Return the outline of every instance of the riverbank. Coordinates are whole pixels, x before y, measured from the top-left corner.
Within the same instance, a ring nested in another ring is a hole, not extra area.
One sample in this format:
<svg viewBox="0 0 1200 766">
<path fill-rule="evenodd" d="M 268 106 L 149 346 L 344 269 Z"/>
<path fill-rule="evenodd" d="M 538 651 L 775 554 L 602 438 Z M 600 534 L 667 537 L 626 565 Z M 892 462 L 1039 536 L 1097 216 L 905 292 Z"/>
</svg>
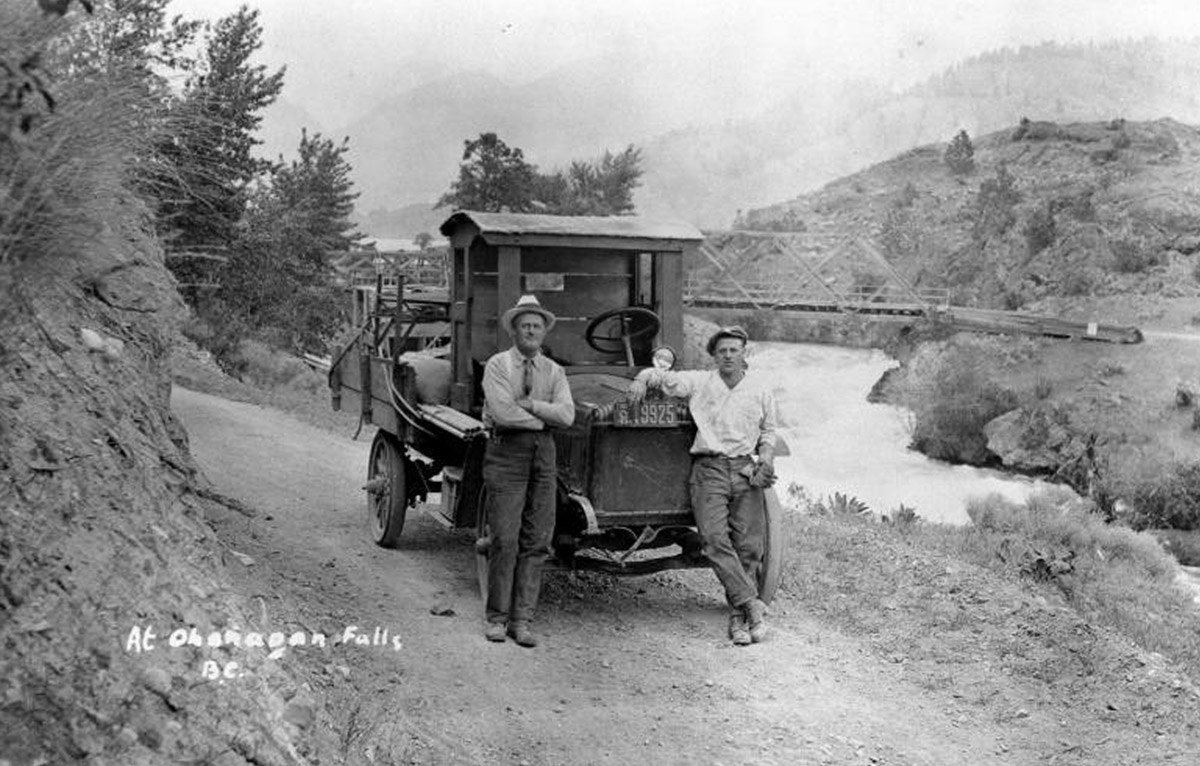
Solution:
<svg viewBox="0 0 1200 766">
<path fill-rule="evenodd" d="M 870 323 L 855 335 L 861 317 L 832 321 L 823 331 L 759 322 L 765 340 L 798 329 L 794 340 L 886 349 L 901 362 L 873 392 L 874 399 L 906 407 L 913 412 L 913 447 L 933 458 L 1064 482 L 1095 502 L 1103 514 L 1142 529 L 1176 528 L 1162 535 L 1183 564 L 1200 564 L 1200 519 L 1200 435 L 1195 393 L 1200 389 L 1200 302 L 1186 298 L 1135 299 L 1119 296 L 1106 299 L 1054 300 L 1035 310 L 1082 321 L 1104 321 L 1139 326 L 1146 339 L 1136 344 L 965 333 L 940 338 L 914 326 L 906 329 L 896 323 Z"/>
</svg>

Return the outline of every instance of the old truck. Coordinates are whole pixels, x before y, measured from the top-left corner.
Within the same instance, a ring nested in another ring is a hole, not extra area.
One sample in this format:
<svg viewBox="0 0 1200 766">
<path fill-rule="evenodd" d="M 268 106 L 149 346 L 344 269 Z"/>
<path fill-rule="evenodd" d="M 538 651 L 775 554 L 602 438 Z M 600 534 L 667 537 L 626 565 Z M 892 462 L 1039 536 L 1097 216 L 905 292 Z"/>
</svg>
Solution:
<svg viewBox="0 0 1200 766">
<path fill-rule="evenodd" d="M 695 432 L 685 401 L 652 395 L 634 407 L 624 396 L 630 380 L 649 363 L 656 347 L 684 348 L 682 288 L 685 258 L 703 238 L 690 224 L 633 217 L 576 217 L 459 211 L 440 226 L 450 245 L 450 285 L 438 292 L 399 282 L 392 294 L 382 289 L 361 331 L 334 359 L 329 378 L 334 408 L 356 407 L 364 422 L 377 427 L 369 455 L 365 488 L 372 539 L 380 546 L 397 547 L 409 509 L 418 507 L 447 527 L 476 529 L 476 555 L 481 586 L 485 586 L 487 529 L 481 464 L 488 435 L 482 422 L 482 369 L 489 356 L 512 345 L 498 316 L 525 294 L 532 294 L 558 318 L 543 350 L 564 367 L 577 409 L 574 426 L 554 431 L 558 457 L 558 498 L 551 567 L 638 574 L 706 565 L 688 499 L 689 449 Z M 773 489 L 764 491 L 767 544 L 759 585 L 761 598 L 769 603 L 778 586 L 783 546 L 780 503 Z M 446 343 L 411 352 L 410 338 L 424 326 L 446 326 Z"/>
</svg>

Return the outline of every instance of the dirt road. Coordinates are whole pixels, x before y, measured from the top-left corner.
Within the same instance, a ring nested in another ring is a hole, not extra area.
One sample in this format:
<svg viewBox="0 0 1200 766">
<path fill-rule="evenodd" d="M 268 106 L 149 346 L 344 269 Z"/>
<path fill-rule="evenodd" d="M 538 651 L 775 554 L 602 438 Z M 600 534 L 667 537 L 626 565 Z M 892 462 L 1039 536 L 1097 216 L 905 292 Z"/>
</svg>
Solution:
<svg viewBox="0 0 1200 766">
<path fill-rule="evenodd" d="M 955 684 L 922 684 L 861 642 L 814 620 L 785 591 L 773 607 L 773 636 L 767 643 L 736 649 L 725 639 L 725 613 L 714 578 L 706 570 L 623 579 L 548 573 L 537 626 L 543 644 L 534 650 L 485 642 L 472 555 L 472 533 L 448 531 L 424 516 L 410 514 L 400 550 L 379 550 L 367 539 L 363 482 L 369 439 L 357 441 L 310 427 L 275 411 L 176 388 L 171 405 L 189 432 L 193 454 L 215 488 L 258 510 L 252 519 L 235 513 L 213 520 L 250 595 L 261 600 L 264 617 L 338 637 L 351 625 L 362 635 L 388 629 L 388 646 L 298 647 L 279 660 L 312 663 L 317 697 L 324 701 L 327 738 L 348 763 L 629 764 L 1024 764 L 1044 761 L 1068 735 L 1060 720 L 1019 710 L 1019 726 L 980 703 L 967 704 Z"/>
</svg>

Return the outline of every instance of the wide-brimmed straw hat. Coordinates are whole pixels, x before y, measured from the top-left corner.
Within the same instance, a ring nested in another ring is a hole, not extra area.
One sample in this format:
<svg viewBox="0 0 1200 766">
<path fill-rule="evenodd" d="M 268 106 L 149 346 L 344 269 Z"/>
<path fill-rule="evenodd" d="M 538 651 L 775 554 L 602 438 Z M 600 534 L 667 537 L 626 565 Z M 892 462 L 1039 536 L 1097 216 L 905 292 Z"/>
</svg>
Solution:
<svg viewBox="0 0 1200 766">
<path fill-rule="evenodd" d="M 515 330 L 513 323 L 518 316 L 527 313 L 534 313 L 539 315 L 545 320 L 547 332 L 553 327 L 556 321 L 555 315 L 541 306 L 536 296 L 529 294 L 521 296 L 516 305 L 506 311 L 501 318 L 502 325 L 511 333 Z"/>
<path fill-rule="evenodd" d="M 707 352 L 712 355 L 719 340 L 723 338 L 735 338 L 741 340 L 744 346 L 748 342 L 749 338 L 747 331 L 743 327 L 736 325 L 730 326 L 720 327 L 709 339 L 706 346 Z"/>
</svg>

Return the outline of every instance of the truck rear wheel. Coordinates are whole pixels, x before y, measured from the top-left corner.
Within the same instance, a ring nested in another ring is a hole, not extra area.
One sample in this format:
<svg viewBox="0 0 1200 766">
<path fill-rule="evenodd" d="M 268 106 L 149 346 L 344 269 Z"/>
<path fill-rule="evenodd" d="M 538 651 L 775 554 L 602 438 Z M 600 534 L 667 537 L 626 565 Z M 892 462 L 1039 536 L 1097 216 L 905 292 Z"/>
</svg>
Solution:
<svg viewBox="0 0 1200 766">
<path fill-rule="evenodd" d="M 785 544 L 783 526 L 783 509 L 774 488 L 767 488 L 763 490 L 765 519 L 765 539 L 763 561 L 758 573 L 759 599 L 769 604 L 774 598 L 780 582 L 783 563 Z"/>
<path fill-rule="evenodd" d="M 407 483 L 408 473 L 408 463 L 402 444 L 391 435 L 381 430 L 376 433 L 371 447 L 368 468 L 368 512 L 372 538 L 378 546 L 392 548 L 397 546 L 404 525 L 408 503 Z"/>
</svg>

